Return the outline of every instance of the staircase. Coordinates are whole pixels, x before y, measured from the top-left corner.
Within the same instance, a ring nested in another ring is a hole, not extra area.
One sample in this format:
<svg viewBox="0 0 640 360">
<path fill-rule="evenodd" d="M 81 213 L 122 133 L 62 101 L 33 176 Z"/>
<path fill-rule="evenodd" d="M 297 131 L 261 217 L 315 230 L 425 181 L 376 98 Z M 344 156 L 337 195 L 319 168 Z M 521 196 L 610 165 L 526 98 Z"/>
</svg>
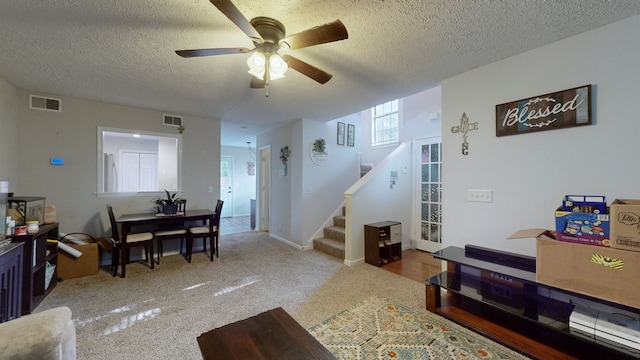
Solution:
<svg viewBox="0 0 640 360">
<path fill-rule="evenodd" d="M 324 237 L 315 239 L 313 241 L 313 245 L 314 249 L 338 258 L 344 261 L 345 255 L 345 209 L 343 206 L 342 211 L 342 215 L 333 217 L 333 226 L 325 227 L 323 230 Z"/>
</svg>

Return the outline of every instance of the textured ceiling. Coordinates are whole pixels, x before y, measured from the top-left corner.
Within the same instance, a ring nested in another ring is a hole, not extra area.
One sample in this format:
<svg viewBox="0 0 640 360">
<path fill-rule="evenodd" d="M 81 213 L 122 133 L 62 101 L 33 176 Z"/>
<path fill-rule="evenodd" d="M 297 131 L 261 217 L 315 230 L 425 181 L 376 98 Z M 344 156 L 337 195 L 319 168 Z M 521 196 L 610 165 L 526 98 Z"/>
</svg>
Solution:
<svg viewBox="0 0 640 360">
<path fill-rule="evenodd" d="M 68 96 L 158 110 L 172 114 L 202 116 L 221 120 L 223 124 L 223 145 L 243 145 L 258 133 L 300 118 L 326 121 L 357 112 L 381 102 L 406 96 L 438 85 L 441 80 L 483 65 L 640 13 L 640 0 L 570 0 L 451 0 L 431 1 L 409 0 L 231 0 L 246 17 L 267 16 L 282 21 L 290 35 L 340 18 L 348 29 L 349 39 L 297 50 L 281 50 L 334 75 L 324 86 L 290 69 L 284 79 L 271 82 L 268 98 L 263 90 L 249 88 L 250 79 L 245 61 L 249 54 L 240 54 L 187 59 L 177 56 L 173 50 L 226 47 L 253 47 L 249 38 L 207 0 L 101 0 L 68 0 L 46 1 L 0 0 L 0 76 L 18 88 L 61 96 Z"/>
</svg>

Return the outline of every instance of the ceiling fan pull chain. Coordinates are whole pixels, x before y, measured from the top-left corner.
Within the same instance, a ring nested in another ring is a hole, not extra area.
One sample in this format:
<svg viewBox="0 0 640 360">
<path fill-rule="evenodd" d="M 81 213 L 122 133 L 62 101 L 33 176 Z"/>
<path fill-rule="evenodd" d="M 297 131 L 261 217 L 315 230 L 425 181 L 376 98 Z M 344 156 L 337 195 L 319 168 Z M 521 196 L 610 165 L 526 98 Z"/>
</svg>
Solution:
<svg viewBox="0 0 640 360">
<path fill-rule="evenodd" d="M 270 57 L 271 55 L 270 54 L 266 57 L 265 70 L 264 78 L 265 82 L 265 97 L 269 97 L 268 89 L 270 84 Z"/>
</svg>

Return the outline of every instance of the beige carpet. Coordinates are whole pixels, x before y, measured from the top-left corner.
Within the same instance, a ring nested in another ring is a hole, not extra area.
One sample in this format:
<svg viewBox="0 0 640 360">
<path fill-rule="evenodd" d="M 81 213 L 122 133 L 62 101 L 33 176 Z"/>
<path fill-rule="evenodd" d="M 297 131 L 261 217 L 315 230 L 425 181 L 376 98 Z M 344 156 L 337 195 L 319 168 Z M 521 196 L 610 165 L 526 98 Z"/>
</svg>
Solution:
<svg viewBox="0 0 640 360">
<path fill-rule="evenodd" d="M 127 265 L 127 278 L 114 277 L 102 269 L 97 275 L 61 281 L 35 311 L 39 311 L 66 304 L 72 309 L 77 328 L 78 359 L 201 359 L 196 337 L 209 330 L 281 306 L 304 327 L 308 328 L 374 295 L 382 296 L 418 310 L 425 308 L 424 284 L 391 273 L 367 264 L 350 267 L 343 265 L 341 261 L 316 251 L 300 251 L 258 232 L 223 235 L 220 242 L 220 257 L 211 263 L 203 252 L 194 253 L 192 263 L 188 264 L 181 255 L 164 256 L 160 265 L 153 270 L 140 263 Z"/>
</svg>

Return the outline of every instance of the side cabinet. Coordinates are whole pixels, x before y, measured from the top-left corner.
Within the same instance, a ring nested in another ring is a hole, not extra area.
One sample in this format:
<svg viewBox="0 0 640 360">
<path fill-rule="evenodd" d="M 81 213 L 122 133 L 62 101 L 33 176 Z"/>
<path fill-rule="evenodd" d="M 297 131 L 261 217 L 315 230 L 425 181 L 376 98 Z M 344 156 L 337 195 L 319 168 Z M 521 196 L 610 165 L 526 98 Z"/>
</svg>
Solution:
<svg viewBox="0 0 640 360">
<path fill-rule="evenodd" d="M 380 266 L 395 261 L 400 260 L 402 256 L 402 226 L 400 222 L 394 221 L 384 221 L 365 225 L 365 262 L 376 266 Z"/>
<path fill-rule="evenodd" d="M 0 248 L 0 323 L 15 319 L 20 317 L 22 313 L 22 302 L 23 264 L 23 244 L 19 243 L 10 243 Z"/>
<path fill-rule="evenodd" d="M 24 244 L 23 251 L 24 256 L 23 261 L 22 310 L 22 315 L 30 314 L 50 292 L 55 287 L 57 280 L 57 243 L 48 243 L 47 239 L 58 240 L 58 223 L 41 225 L 37 233 L 15 236 L 12 237 L 12 242 Z"/>
</svg>

